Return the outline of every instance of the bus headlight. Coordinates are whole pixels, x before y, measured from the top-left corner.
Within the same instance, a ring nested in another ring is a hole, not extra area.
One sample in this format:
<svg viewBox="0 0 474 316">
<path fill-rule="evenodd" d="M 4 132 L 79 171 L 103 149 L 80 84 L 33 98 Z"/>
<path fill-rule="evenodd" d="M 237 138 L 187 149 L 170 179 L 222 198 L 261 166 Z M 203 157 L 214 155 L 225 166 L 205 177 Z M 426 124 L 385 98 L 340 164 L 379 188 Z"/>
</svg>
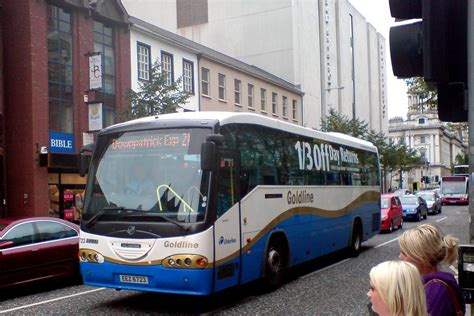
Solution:
<svg viewBox="0 0 474 316">
<path fill-rule="evenodd" d="M 94 250 L 86 249 L 80 249 L 79 252 L 79 258 L 81 262 L 98 263 L 103 263 L 105 260 L 103 256 L 101 254 Z"/>
<path fill-rule="evenodd" d="M 173 255 L 166 258 L 162 261 L 162 266 L 170 268 L 177 268 L 198 269 L 202 269 L 207 267 L 208 261 L 206 257 L 200 255 L 188 254 L 181 254 L 177 255 Z"/>
</svg>

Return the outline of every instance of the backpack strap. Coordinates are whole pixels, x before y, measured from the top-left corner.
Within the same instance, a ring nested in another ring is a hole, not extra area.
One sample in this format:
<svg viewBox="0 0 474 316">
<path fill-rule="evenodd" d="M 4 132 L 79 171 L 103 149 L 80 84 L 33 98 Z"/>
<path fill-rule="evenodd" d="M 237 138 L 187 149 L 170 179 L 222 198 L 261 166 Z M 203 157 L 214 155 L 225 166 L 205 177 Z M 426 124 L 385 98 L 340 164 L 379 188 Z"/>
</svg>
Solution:
<svg viewBox="0 0 474 316">
<path fill-rule="evenodd" d="M 455 291 L 449 284 L 442 280 L 437 278 L 435 278 L 428 281 L 425 285 L 425 286 L 431 283 L 432 282 L 434 282 L 442 284 L 447 287 L 453 306 L 455 310 L 455 315 L 458 316 L 464 316 L 464 314 L 461 308 L 457 295 Z"/>
</svg>

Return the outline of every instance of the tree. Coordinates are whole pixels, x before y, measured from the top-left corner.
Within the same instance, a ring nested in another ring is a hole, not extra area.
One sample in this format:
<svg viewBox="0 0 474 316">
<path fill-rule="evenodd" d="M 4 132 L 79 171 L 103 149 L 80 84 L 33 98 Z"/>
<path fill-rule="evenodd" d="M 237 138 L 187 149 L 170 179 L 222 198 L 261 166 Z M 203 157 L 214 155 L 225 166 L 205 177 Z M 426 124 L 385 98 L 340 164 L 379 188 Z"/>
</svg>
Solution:
<svg viewBox="0 0 474 316">
<path fill-rule="evenodd" d="M 189 94 L 183 90 L 181 83 L 182 77 L 179 78 L 171 84 L 167 84 L 167 78 L 166 74 L 162 69 L 162 64 L 157 60 L 153 65 L 149 72 L 150 80 L 140 80 L 138 84 L 139 87 L 138 92 L 131 90 L 128 91 L 127 95 L 130 101 L 131 107 L 126 109 L 117 116 L 124 121 L 135 119 L 147 116 L 161 114 L 177 112 L 178 108 L 182 108 L 189 98 Z"/>
<path fill-rule="evenodd" d="M 339 115 L 335 110 L 331 110 L 325 119 L 321 121 L 321 130 L 325 132 L 338 132 L 369 141 L 375 145 L 378 149 L 384 188 L 387 188 L 387 176 L 389 172 L 398 171 L 401 177 L 402 171 L 407 171 L 417 167 L 422 163 L 422 159 L 416 150 L 409 148 L 403 144 L 397 144 L 388 141 L 386 136 L 382 133 L 378 133 L 373 130 L 369 130 L 368 125 L 365 121 L 358 119 L 350 119 L 343 115 Z M 403 181 L 400 178 L 400 183 Z"/>
<path fill-rule="evenodd" d="M 416 96 L 419 98 L 418 102 L 411 105 L 410 106 L 409 110 L 420 112 L 427 110 L 437 110 L 438 99 L 437 92 L 436 88 L 430 86 L 425 82 L 423 78 L 419 77 L 405 79 L 408 89 L 407 93 L 410 95 Z"/>
</svg>

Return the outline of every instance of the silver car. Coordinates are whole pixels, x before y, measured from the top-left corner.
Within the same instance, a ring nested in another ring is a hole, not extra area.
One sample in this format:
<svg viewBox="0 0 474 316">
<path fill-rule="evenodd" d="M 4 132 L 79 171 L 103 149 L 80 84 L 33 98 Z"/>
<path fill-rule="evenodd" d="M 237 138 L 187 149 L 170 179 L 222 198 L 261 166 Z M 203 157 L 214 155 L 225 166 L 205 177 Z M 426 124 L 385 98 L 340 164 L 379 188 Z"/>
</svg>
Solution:
<svg viewBox="0 0 474 316">
<path fill-rule="evenodd" d="M 423 198 L 426 202 L 428 209 L 428 213 L 431 214 L 438 214 L 442 212 L 442 206 L 441 199 L 439 195 L 436 191 L 422 191 L 417 193 L 417 196 L 419 196 Z"/>
</svg>

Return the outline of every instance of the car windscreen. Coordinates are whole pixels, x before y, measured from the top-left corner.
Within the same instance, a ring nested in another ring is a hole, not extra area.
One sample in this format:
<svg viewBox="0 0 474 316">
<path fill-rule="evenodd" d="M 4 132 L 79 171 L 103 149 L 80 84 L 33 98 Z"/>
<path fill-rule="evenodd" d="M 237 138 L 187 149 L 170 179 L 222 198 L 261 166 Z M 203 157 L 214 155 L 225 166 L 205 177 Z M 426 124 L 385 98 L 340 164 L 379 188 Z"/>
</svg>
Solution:
<svg viewBox="0 0 474 316">
<path fill-rule="evenodd" d="M 435 199 L 435 195 L 433 194 L 420 194 L 418 195 L 424 199 L 424 200 L 429 201 L 434 201 Z"/>
<path fill-rule="evenodd" d="M 389 208 L 390 202 L 390 198 L 384 197 L 382 197 L 381 200 L 381 207 L 382 209 L 386 209 Z"/>
</svg>

